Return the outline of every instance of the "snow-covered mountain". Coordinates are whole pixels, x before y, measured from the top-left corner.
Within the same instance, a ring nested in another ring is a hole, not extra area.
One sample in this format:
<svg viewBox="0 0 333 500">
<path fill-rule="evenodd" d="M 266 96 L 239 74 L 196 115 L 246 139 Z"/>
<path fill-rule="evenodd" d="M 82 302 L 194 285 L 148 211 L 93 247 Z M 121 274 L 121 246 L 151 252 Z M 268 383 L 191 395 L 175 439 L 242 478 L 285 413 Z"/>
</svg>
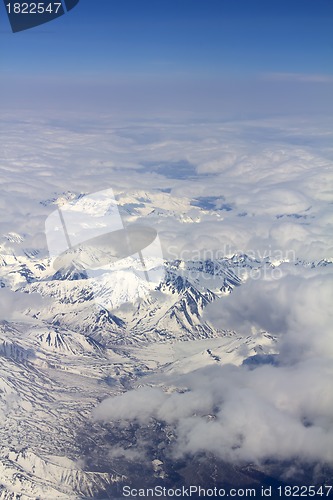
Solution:
<svg viewBox="0 0 333 500">
<path fill-rule="evenodd" d="M 242 254 L 216 259 L 185 260 L 168 258 L 163 262 L 164 270 L 163 278 L 157 283 L 147 282 L 135 261 L 121 260 L 110 269 L 101 268 L 97 278 L 75 263 L 55 270 L 49 257 L 38 248 L 26 248 L 25 235 L 11 233 L 3 236 L 0 243 L 0 279 L 5 318 L 0 324 L 0 412 L 2 423 L 0 430 L 1 443 L 0 458 L 0 499 L 103 498 L 125 481 L 129 471 L 125 461 L 105 457 L 93 464 L 94 452 L 103 450 L 103 440 L 116 436 L 124 440 L 129 439 L 126 430 L 110 430 L 92 420 L 92 409 L 107 396 L 120 394 L 156 373 L 181 374 L 210 365 L 241 365 L 261 355 L 274 356 L 278 349 L 277 338 L 264 331 L 255 334 L 241 335 L 236 332 L 216 328 L 205 316 L 207 306 L 221 299 L 238 287 L 249 272 L 267 266 L 272 270 L 275 264 L 267 258 L 261 260 Z M 157 221 L 167 215 L 185 224 L 199 220 L 201 211 L 209 216 L 209 212 L 161 192 L 153 201 L 150 194 L 140 192 L 135 195 L 123 193 L 120 202 L 120 210 L 125 220 L 132 222 L 141 217 Z M 71 193 L 42 202 L 43 207 L 76 198 Z M 327 261 L 318 263 L 297 263 L 301 265 L 328 265 Z M 160 469 L 155 462 L 154 477 L 159 478 Z"/>
</svg>

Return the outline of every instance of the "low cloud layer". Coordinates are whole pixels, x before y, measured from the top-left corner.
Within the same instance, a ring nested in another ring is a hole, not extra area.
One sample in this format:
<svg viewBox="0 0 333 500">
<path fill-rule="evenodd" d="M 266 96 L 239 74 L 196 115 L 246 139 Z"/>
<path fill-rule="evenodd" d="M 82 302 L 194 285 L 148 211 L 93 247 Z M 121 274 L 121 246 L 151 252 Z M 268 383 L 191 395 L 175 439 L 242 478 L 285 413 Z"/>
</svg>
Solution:
<svg viewBox="0 0 333 500">
<path fill-rule="evenodd" d="M 7 288 L 0 288 L 0 320 L 15 321 L 26 321 L 27 319 L 26 313 L 30 310 L 39 310 L 47 306 L 50 302 L 48 298 L 43 298 L 40 294 L 36 293 L 29 294 L 25 293 L 17 293 Z"/>
<path fill-rule="evenodd" d="M 250 279 L 242 286 L 234 290 L 232 294 L 208 306 L 204 317 L 220 328 L 232 329 L 245 335 L 259 331 L 267 331 L 278 336 L 280 348 L 284 358 L 302 359 L 306 356 L 328 356 L 333 359 L 332 327 L 333 323 L 333 312 L 331 306 L 333 302 L 333 265 L 329 265 L 315 269 L 285 264 L 281 266 L 281 279 L 266 278 L 258 281 Z"/>
<path fill-rule="evenodd" d="M 332 170 L 331 125 L 328 119 L 314 120 L 281 119 L 209 123 L 120 123 L 106 116 L 97 122 L 91 117 L 83 117 L 78 126 L 78 119 L 67 119 L 65 127 L 63 120 L 28 119 L 20 122 L 7 117 L 2 160 L 4 177 L 1 189 L 1 211 L 0 220 L 3 233 L 14 231 L 26 238 L 21 247 L 46 249 L 44 221 L 54 208 L 50 200 L 58 198 L 63 192 L 80 193 L 91 193 L 111 187 L 120 198 L 140 199 L 155 190 L 164 196 L 152 199 L 150 211 L 145 214 L 159 232 L 166 256 L 176 253 L 180 258 L 183 252 L 229 249 L 233 252 L 265 251 L 270 248 L 285 253 L 293 251 L 297 258 L 309 260 L 331 259 L 333 254 Z M 162 213 L 169 204 L 171 213 L 154 219 L 147 215 L 157 206 Z M 216 211 L 212 213 L 211 209 L 215 202 Z M 196 224 L 183 224 L 192 220 Z"/>
</svg>

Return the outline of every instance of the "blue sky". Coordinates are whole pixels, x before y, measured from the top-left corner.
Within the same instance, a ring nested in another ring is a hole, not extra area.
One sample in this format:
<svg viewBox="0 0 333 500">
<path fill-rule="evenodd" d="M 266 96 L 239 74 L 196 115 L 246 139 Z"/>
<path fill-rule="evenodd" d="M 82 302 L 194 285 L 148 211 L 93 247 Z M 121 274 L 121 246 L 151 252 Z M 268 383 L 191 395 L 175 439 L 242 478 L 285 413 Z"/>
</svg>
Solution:
<svg viewBox="0 0 333 500">
<path fill-rule="evenodd" d="M 17 93 L 18 85 L 25 81 L 35 99 L 38 87 L 48 82 L 55 97 L 59 88 L 73 95 L 79 86 L 83 98 L 94 106 L 93 95 L 97 92 L 107 100 L 108 88 L 115 92 L 121 92 L 120 99 L 127 100 L 126 91 L 135 102 L 146 99 L 160 102 L 166 92 L 166 102 L 178 94 L 177 102 L 185 99 L 191 108 L 189 93 L 193 96 L 193 103 L 205 97 L 210 102 L 222 86 L 224 95 L 232 92 L 231 100 L 243 102 L 246 87 L 251 95 L 262 95 L 267 102 L 271 101 L 278 90 L 284 94 L 291 91 L 291 102 L 299 93 L 307 103 L 315 93 L 322 103 L 332 97 L 333 59 L 333 2 L 329 0 L 140 0 L 81 0 L 77 7 L 63 17 L 42 26 L 12 35 L 3 5 L 1 9 L 0 33 L 1 45 L 0 63 L 5 93 Z M 134 99 L 132 90 L 138 94 Z"/>
</svg>

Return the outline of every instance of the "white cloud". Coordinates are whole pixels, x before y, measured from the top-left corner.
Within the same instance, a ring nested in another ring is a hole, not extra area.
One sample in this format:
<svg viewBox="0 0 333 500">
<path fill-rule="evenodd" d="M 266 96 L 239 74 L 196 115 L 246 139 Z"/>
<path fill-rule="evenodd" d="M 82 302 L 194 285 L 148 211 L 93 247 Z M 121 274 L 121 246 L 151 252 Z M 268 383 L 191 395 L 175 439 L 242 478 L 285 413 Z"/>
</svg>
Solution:
<svg viewBox="0 0 333 500">
<path fill-rule="evenodd" d="M 50 301 L 49 299 L 41 297 L 41 295 L 37 293 L 27 294 L 28 293 L 15 292 L 7 288 L 0 288 L 0 320 L 7 320 L 22 321 L 27 320 L 26 312 L 31 309 L 35 311 L 47 306 Z"/>
<path fill-rule="evenodd" d="M 144 387 L 139 391 L 132 393 L 128 392 L 119 397 L 104 400 L 96 409 L 94 413 L 95 418 L 101 420 L 108 420 L 111 414 L 111 419 L 119 420 L 123 418 L 124 414 L 128 416 L 125 418 L 130 420 L 136 418 L 143 422 L 149 418 L 152 413 L 156 411 L 158 407 L 162 404 L 165 399 L 165 396 L 163 392 L 155 388 L 148 388 Z"/>
<path fill-rule="evenodd" d="M 332 179 L 331 129 L 327 122 L 320 123 L 278 119 L 241 122 L 184 124 L 162 123 L 142 123 L 134 124 L 118 123 L 109 118 L 102 118 L 103 126 L 90 120 L 88 125 L 83 122 L 79 131 L 72 127 L 46 121 L 8 122 L 4 137 L 6 148 L 3 163 L 5 179 L 1 193 L 1 211 L 0 220 L 4 230 L 26 234 L 32 245 L 46 246 L 43 231 L 44 220 L 54 207 L 40 205 L 40 201 L 50 199 L 65 191 L 91 193 L 109 187 L 117 192 L 146 191 L 157 189 L 171 189 L 171 197 L 178 196 L 185 204 L 174 208 L 176 213 L 202 219 L 200 224 L 184 224 L 183 220 L 175 221 L 174 213 L 157 221 L 165 247 L 176 245 L 180 251 L 185 248 L 220 248 L 228 243 L 240 251 L 255 250 L 256 246 L 266 249 L 270 245 L 283 250 L 294 250 L 298 257 L 313 260 L 332 257 L 333 252 L 331 191 Z M 221 209 L 214 217 L 188 205 L 195 197 L 215 196 Z M 177 172 L 182 164 L 187 166 L 188 176 L 177 178 Z"/>
<path fill-rule="evenodd" d="M 276 280 L 269 276 L 259 281 L 249 279 L 245 284 L 238 288 L 230 295 L 210 305 L 206 310 L 206 317 L 218 326 L 238 331 L 246 335 L 254 331 L 266 330 L 281 337 L 281 349 L 285 356 L 304 356 L 308 352 L 313 356 L 325 356 L 330 355 L 333 360 L 333 345 L 331 341 L 333 320 L 333 313 L 330 306 L 333 300 L 333 270 L 332 265 L 323 268 L 307 269 L 286 265 L 281 267 L 281 278 Z"/>
</svg>

